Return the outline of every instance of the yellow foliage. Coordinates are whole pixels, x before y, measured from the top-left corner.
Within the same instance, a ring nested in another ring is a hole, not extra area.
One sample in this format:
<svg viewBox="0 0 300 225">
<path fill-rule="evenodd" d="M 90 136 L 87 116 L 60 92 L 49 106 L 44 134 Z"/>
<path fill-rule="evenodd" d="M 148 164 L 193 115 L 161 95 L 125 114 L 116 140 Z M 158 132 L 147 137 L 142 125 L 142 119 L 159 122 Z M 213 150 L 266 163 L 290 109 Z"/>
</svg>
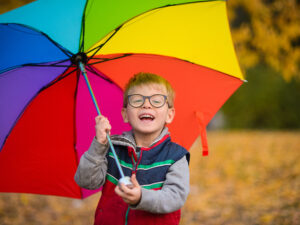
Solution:
<svg viewBox="0 0 300 225">
<path fill-rule="evenodd" d="M 240 64 L 243 69 L 251 67 L 262 62 L 267 64 L 271 67 L 282 73 L 286 80 L 290 80 L 292 76 L 299 76 L 300 72 L 300 5 L 299 1 L 293 0 L 279 0 L 271 1 L 255 0 L 251 1 L 241 0 L 236 0 L 234 1 L 228 1 L 228 13 L 231 24 L 232 34 Z M 244 12 L 240 16 L 239 13 Z M 235 24 L 238 20 L 238 25 Z"/>
<path fill-rule="evenodd" d="M 194 144 L 191 150 L 191 191 L 186 204 L 183 209 L 182 225 L 189 224 L 204 224 L 208 225 L 221 224 L 239 225 L 266 224 L 278 225 L 283 224 L 295 225 L 300 223 L 300 208 L 299 204 L 300 196 L 300 164 L 298 163 L 300 158 L 300 132 L 247 132 L 239 131 L 237 132 L 209 132 L 208 137 L 210 148 L 210 156 L 206 157 L 201 156 L 201 146 L 199 138 Z"/>
</svg>

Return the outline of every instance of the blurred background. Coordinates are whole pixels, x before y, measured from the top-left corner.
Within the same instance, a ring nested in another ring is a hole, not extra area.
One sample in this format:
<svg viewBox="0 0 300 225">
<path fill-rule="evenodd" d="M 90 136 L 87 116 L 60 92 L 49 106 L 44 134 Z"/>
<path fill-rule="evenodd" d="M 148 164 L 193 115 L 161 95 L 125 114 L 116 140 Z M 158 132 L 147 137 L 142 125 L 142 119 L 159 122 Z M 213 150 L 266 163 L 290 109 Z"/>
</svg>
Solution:
<svg viewBox="0 0 300 225">
<path fill-rule="evenodd" d="M 227 2 L 228 16 L 237 56 L 246 79 L 249 82 L 243 84 L 226 103 L 208 126 L 208 141 L 210 149 L 210 157 L 201 157 L 201 139 L 197 139 L 191 149 L 191 192 L 182 212 L 182 218 L 181 225 L 196 225 L 200 224 L 213 225 L 254 225 L 258 224 L 287 225 L 300 225 L 300 91 L 300 0 L 232 0 Z M 60 197 L 25 194 L 0 193 L 0 225 L 31 224 L 92 224 L 95 209 L 101 192 L 84 200 L 79 200 Z M 0 14 L 31 2 L 30 0 L 0 0 Z"/>
</svg>

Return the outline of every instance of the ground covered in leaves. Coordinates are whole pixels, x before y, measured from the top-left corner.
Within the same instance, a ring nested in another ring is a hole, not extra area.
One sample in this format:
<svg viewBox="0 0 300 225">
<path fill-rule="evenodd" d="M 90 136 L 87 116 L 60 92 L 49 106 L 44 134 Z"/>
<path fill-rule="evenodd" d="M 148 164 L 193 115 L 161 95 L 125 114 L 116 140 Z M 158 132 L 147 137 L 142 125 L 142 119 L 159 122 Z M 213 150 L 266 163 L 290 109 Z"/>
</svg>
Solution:
<svg viewBox="0 0 300 225">
<path fill-rule="evenodd" d="M 210 148 L 210 157 L 201 157 L 200 143 L 198 139 L 191 149 L 191 191 L 187 202 L 182 210 L 182 216 L 181 225 L 254 225 L 258 224 L 267 225 L 293 225 L 300 224 L 300 132 L 263 132 L 245 131 L 223 132 L 208 132 L 208 140 Z M 7 225 L 70 225 L 81 225 L 92 224 L 94 213 L 100 193 L 83 200 L 79 200 L 60 197 L 25 194 L 0 193 L 0 225 Z"/>
</svg>

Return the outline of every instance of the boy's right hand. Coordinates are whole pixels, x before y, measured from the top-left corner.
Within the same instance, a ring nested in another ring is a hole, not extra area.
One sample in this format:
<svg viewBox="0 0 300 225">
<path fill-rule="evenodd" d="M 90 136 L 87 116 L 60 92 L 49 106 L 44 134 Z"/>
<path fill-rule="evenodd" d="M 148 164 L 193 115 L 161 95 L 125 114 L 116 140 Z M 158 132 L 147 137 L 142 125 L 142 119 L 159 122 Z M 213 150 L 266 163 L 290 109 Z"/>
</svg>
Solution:
<svg viewBox="0 0 300 225">
<path fill-rule="evenodd" d="M 108 119 L 102 115 L 98 115 L 100 116 L 95 117 L 95 121 L 96 123 L 95 127 L 96 131 L 96 138 L 98 142 L 102 144 L 106 144 L 108 140 L 107 139 L 107 133 L 110 134 L 111 127 L 110 123 Z"/>
</svg>

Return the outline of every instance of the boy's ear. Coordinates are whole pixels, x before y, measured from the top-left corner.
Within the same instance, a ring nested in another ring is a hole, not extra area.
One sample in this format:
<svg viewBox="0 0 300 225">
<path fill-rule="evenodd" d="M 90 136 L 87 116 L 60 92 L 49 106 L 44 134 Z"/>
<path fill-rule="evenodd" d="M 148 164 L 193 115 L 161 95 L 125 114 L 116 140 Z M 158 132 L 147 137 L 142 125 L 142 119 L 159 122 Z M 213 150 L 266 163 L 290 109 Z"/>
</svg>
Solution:
<svg viewBox="0 0 300 225">
<path fill-rule="evenodd" d="M 168 112 L 166 120 L 166 124 L 170 124 L 173 120 L 175 116 L 175 109 L 173 106 L 172 108 L 168 108 Z"/>
<path fill-rule="evenodd" d="M 123 119 L 124 122 L 126 123 L 130 122 L 128 120 L 126 108 L 123 107 L 121 111 L 121 112 Z"/>
</svg>

